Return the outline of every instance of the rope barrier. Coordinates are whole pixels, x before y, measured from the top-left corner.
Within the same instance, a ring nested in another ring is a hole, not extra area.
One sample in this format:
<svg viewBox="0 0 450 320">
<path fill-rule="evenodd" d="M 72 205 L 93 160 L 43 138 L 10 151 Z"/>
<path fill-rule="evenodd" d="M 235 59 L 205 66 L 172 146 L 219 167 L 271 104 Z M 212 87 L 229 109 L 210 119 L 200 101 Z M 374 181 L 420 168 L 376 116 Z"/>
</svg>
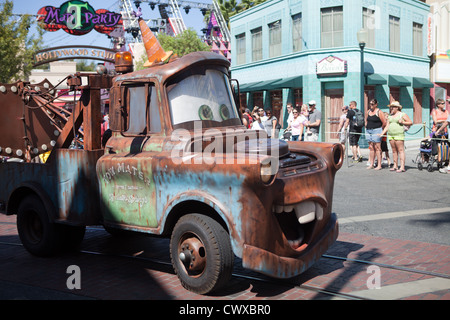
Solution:
<svg viewBox="0 0 450 320">
<path fill-rule="evenodd" d="M 446 137 L 438 138 L 428 137 L 424 137 L 426 138 L 421 138 L 419 139 L 438 140 L 445 140 L 448 138 Z M 351 132 L 346 131 L 346 133 L 347 137 L 350 133 L 354 135 L 358 135 L 365 136 L 366 134 L 367 133 Z M 417 132 L 413 133 L 409 133 L 408 131 L 405 131 L 405 134 L 414 135 L 420 132 L 424 128 L 420 128 Z M 343 132 L 339 132 L 327 131 L 324 133 L 329 134 L 340 134 Z M 417 140 L 420 138 L 416 138 L 406 139 L 406 135 L 404 141 L 408 141 Z M 378 135 L 381 137 L 385 137 L 389 138 L 389 135 L 387 134 L 385 135 Z M 431 131 L 431 130 L 428 126 L 427 128 Z"/>
</svg>

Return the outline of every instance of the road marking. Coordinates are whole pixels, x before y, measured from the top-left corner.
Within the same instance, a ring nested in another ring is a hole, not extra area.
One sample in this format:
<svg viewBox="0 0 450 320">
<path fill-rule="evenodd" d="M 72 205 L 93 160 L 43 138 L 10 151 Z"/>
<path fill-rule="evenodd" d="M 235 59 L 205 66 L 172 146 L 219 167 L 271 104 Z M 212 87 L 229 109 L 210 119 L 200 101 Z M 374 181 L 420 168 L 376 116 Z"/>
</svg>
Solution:
<svg viewBox="0 0 450 320">
<path fill-rule="evenodd" d="M 349 294 L 365 298 L 379 300 L 392 300 L 404 298 L 421 294 L 450 289 L 450 279 L 434 278 L 429 278 L 431 279 L 426 279 L 408 282 L 385 286 L 383 286 L 379 289 L 370 289 L 358 291 L 351 292 L 347 294 Z"/>
<path fill-rule="evenodd" d="M 369 215 L 357 216 L 345 218 L 338 218 L 339 224 L 343 224 L 350 223 L 370 221 L 389 219 L 414 216 L 419 215 L 436 214 L 441 213 L 445 213 L 450 214 L 450 207 L 443 207 L 445 208 L 423 209 L 414 210 L 406 211 L 402 211 L 385 213 Z"/>
</svg>

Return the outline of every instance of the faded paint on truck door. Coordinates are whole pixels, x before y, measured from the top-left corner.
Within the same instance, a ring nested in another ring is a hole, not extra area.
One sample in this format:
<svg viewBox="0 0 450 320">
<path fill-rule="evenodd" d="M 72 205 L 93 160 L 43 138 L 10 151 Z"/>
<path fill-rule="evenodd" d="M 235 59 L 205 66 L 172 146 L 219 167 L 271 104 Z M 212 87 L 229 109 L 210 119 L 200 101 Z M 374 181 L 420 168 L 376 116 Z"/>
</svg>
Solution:
<svg viewBox="0 0 450 320">
<path fill-rule="evenodd" d="M 152 152 L 144 152 L 136 155 L 114 156 L 108 156 L 101 160 L 100 173 L 100 183 L 103 214 L 106 222 L 130 225 L 140 227 L 157 227 L 156 210 L 156 205 L 155 201 L 156 197 L 154 181 L 151 168 L 151 164 Z"/>
<path fill-rule="evenodd" d="M 158 224 L 156 213 L 156 194 L 152 168 L 152 159 L 160 153 L 162 144 L 160 113 L 155 86 L 151 83 L 125 85 L 125 97 L 128 107 L 126 111 L 128 120 L 123 133 L 114 133 L 108 142 L 106 148 L 109 153 L 100 159 L 97 167 L 100 183 L 103 215 L 106 223 L 119 224 L 139 227 L 156 228 Z"/>
</svg>

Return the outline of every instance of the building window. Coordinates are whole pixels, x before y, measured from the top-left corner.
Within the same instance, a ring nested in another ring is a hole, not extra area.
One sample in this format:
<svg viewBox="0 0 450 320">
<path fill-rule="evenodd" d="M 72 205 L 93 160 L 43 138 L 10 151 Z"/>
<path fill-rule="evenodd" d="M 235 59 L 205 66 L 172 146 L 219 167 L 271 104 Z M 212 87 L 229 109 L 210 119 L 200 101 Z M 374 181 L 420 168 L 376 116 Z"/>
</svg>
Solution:
<svg viewBox="0 0 450 320">
<path fill-rule="evenodd" d="M 338 47 L 343 46 L 343 9 L 341 5 L 340 7 L 336 7 L 328 8 L 321 9 L 321 48 Z"/>
<path fill-rule="evenodd" d="M 270 58 L 278 56 L 282 55 L 281 54 L 281 20 L 276 21 L 276 22 L 269 24 L 269 56 Z"/>
<path fill-rule="evenodd" d="M 294 104 L 296 108 L 300 111 L 301 107 L 303 103 L 303 92 L 302 88 L 295 88 L 293 91 L 294 100 Z"/>
<path fill-rule="evenodd" d="M 253 101 L 254 107 L 263 108 L 264 108 L 263 92 L 254 92 L 252 93 L 253 97 Z"/>
<path fill-rule="evenodd" d="M 370 9 L 366 8 L 363 8 L 363 28 L 367 30 L 368 34 L 368 42 L 366 43 L 366 47 L 373 48 L 375 48 L 375 35 L 376 23 L 375 10 Z"/>
<path fill-rule="evenodd" d="M 252 47 L 252 61 L 255 61 L 262 60 L 262 27 L 257 28 L 251 31 Z"/>
<path fill-rule="evenodd" d="M 413 23 L 413 55 L 420 56 L 424 55 L 423 54 L 423 36 L 422 34 L 423 24 Z"/>
<path fill-rule="evenodd" d="M 392 52 L 400 52 L 400 18 L 392 16 L 389 16 L 389 50 Z"/>
<path fill-rule="evenodd" d="M 244 64 L 246 61 L 245 57 L 246 55 L 245 33 L 243 33 L 236 36 L 236 63 L 237 65 L 242 64 Z"/>
<path fill-rule="evenodd" d="M 270 95 L 271 103 L 272 113 L 277 119 L 278 121 L 282 120 L 280 118 L 282 106 L 283 105 L 282 98 L 282 90 L 273 90 L 275 91 L 270 91 Z"/>
<path fill-rule="evenodd" d="M 293 52 L 297 52 L 302 50 L 303 45 L 302 44 L 302 17 L 300 12 L 299 14 L 293 15 L 292 18 L 292 30 L 293 48 Z"/>
</svg>

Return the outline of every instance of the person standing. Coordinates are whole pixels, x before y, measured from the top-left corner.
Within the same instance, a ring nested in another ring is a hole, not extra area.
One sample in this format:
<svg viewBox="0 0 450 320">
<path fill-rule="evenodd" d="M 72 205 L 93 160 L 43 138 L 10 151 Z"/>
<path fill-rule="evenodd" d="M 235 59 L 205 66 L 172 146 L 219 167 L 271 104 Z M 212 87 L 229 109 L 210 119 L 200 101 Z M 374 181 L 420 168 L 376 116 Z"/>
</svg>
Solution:
<svg viewBox="0 0 450 320">
<path fill-rule="evenodd" d="M 347 130 L 345 126 L 346 118 L 347 120 L 347 115 L 349 107 L 347 106 L 343 106 L 341 112 L 342 110 L 342 115 L 340 116 L 339 123 L 338 132 L 339 136 L 339 140 L 343 147 L 345 153 L 345 143 L 348 135 L 347 134 Z"/>
<path fill-rule="evenodd" d="M 255 107 L 254 111 L 252 115 L 254 121 L 253 121 L 251 129 L 254 130 L 264 130 L 264 126 L 261 120 L 261 114 L 264 114 L 264 110 L 263 109 L 261 113 L 259 110 L 260 109 Z"/>
<path fill-rule="evenodd" d="M 384 114 L 378 107 L 378 103 L 376 99 L 372 99 L 370 102 L 370 107 L 367 114 L 366 121 L 366 138 L 369 144 L 369 165 L 367 169 L 372 169 L 375 163 L 375 159 L 377 159 L 377 166 L 374 170 L 381 170 L 382 166 L 381 135 L 383 131 L 383 127 L 385 127 L 386 121 Z"/>
<path fill-rule="evenodd" d="M 444 135 L 446 130 L 448 131 L 447 127 L 450 125 L 450 112 L 447 113 L 449 114 L 446 120 L 441 124 L 440 128 L 436 130 L 435 135 L 437 136 Z M 444 167 L 439 169 L 439 172 L 442 173 L 450 173 L 450 162 L 447 168 Z M 450 105 L 450 99 L 447 99 L 447 101 Z M 448 135 L 447 138 L 448 139 L 449 139 Z M 448 110 L 448 108 L 445 109 Z"/>
<path fill-rule="evenodd" d="M 252 127 L 253 119 L 248 108 L 246 108 L 242 114 L 242 121 L 244 126 L 249 129 Z"/>
<path fill-rule="evenodd" d="M 292 112 L 294 116 L 293 120 L 289 123 L 287 130 L 292 129 L 292 141 L 299 141 L 303 132 L 303 127 L 304 129 L 303 122 L 304 121 L 299 115 L 299 111 L 295 108 Z"/>
<path fill-rule="evenodd" d="M 292 103 L 287 103 L 287 104 L 286 108 L 288 113 L 287 124 L 289 125 L 294 118 L 293 112 L 294 108 L 293 109 Z"/>
<path fill-rule="evenodd" d="M 278 136 L 276 133 L 277 118 L 273 115 L 271 110 L 268 110 L 264 113 L 266 113 L 266 116 L 265 117 L 261 117 L 261 121 L 263 124 L 265 128 L 265 130 L 268 136 L 268 138 L 278 138 Z"/>
<path fill-rule="evenodd" d="M 354 162 L 361 162 L 362 158 L 359 146 L 359 140 L 362 133 L 363 126 L 357 126 L 356 117 L 356 113 L 358 110 L 356 101 L 351 101 L 349 105 L 349 109 L 347 113 L 347 118 L 344 127 L 348 128 L 349 136 L 349 144 L 351 148 L 353 156 L 352 158 Z"/>
<path fill-rule="evenodd" d="M 405 172 L 405 154 L 404 147 L 405 133 L 404 126 L 411 126 L 412 122 L 408 115 L 402 112 L 402 107 L 398 101 L 393 101 L 389 106 L 390 110 L 390 114 L 387 120 L 386 125 L 380 135 L 381 136 L 387 133 L 388 138 L 390 143 L 393 155 L 394 166 L 389 170 L 399 172 Z"/>
<path fill-rule="evenodd" d="M 445 102 L 443 99 L 437 99 L 436 102 L 436 106 L 431 113 L 433 121 L 433 124 L 432 131 L 435 132 L 439 129 L 440 129 L 443 124 L 447 119 L 449 115 L 449 113 L 446 109 Z M 448 131 L 445 125 L 443 130 L 444 131 L 440 130 L 441 134 L 443 134 Z"/>
<path fill-rule="evenodd" d="M 319 134 L 321 121 L 322 116 L 320 111 L 316 109 L 316 104 L 315 100 L 311 100 L 308 104 L 309 104 L 309 120 L 306 124 L 305 127 L 309 129 L 309 131 L 306 135 L 305 137 L 305 141 L 318 141 Z"/>
</svg>

